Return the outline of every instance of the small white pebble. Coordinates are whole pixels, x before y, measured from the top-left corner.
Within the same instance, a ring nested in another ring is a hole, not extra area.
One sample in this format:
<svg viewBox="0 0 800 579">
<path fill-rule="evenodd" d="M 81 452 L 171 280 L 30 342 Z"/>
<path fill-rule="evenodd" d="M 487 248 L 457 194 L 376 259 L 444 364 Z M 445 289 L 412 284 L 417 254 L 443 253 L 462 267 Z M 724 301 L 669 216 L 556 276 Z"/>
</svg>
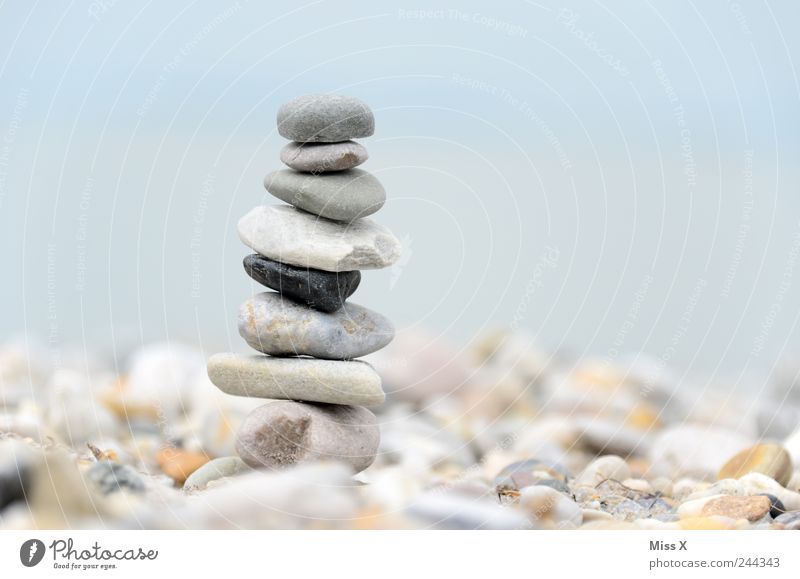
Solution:
<svg viewBox="0 0 800 579">
<path fill-rule="evenodd" d="M 580 526 L 583 521 L 583 513 L 576 503 L 561 493 L 549 487 L 541 486 L 531 486 L 523 489 L 520 494 L 519 506 L 526 511 L 534 524 L 541 528 L 567 528 Z"/>
<path fill-rule="evenodd" d="M 621 457 L 613 455 L 609 455 L 598 458 L 588 465 L 576 480 L 576 484 L 583 486 L 589 486 L 593 487 L 607 480 L 613 480 L 620 481 L 631 478 L 631 469 Z"/>
<path fill-rule="evenodd" d="M 642 493 L 653 493 L 653 488 L 649 482 L 645 480 L 641 479 L 637 479 L 629 478 L 631 479 L 626 479 L 621 483 L 629 489 Z"/>
</svg>

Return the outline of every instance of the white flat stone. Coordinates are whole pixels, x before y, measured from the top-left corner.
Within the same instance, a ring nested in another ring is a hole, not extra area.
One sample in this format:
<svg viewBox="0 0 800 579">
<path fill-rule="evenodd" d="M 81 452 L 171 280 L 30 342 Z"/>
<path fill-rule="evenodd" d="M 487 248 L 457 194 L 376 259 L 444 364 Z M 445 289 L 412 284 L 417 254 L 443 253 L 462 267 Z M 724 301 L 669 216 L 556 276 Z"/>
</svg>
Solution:
<svg viewBox="0 0 800 579">
<path fill-rule="evenodd" d="M 238 227 L 239 236 L 243 243 L 265 257 L 281 262 L 301 267 L 309 267 L 333 272 L 384 268 L 392 265 L 400 257 L 401 245 L 398 239 L 386 228 L 366 218 L 356 220 L 348 224 L 331 221 L 296 209 L 290 206 L 257 206 L 239 220 Z"/>
</svg>

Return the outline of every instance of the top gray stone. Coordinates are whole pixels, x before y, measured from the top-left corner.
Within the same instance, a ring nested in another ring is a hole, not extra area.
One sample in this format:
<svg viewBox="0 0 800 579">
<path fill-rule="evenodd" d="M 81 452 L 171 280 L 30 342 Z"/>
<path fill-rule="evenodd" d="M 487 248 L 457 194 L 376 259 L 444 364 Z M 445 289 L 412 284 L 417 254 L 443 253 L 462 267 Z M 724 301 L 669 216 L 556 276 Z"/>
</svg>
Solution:
<svg viewBox="0 0 800 579">
<path fill-rule="evenodd" d="M 316 94 L 296 97 L 280 107 L 277 116 L 278 131 L 281 136 L 299 142 L 321 142 L 330 143 L 371 136 L 374 132 L 374 115 L 366 104 L 357 98 L 331 94 Z"/>
</svg>

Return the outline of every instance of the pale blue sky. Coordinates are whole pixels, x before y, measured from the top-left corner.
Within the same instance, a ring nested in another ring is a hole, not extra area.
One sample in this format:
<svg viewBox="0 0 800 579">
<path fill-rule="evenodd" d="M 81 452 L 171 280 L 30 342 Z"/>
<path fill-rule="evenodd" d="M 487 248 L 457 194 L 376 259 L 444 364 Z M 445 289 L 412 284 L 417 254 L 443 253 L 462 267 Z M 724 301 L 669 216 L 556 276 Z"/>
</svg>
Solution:
<svg viewBox="0 0 800 579">
<path fill-rule="evenodd" d="M 404 265 L 392 271 L 368 273 L 353 300 L 388 314 L 402 329 L 421 323 L 464 343 L 481 329 L 518 323 L 551 347 L 567 347 L 579 354 L 640 350 L 694 371 L 737 376 L 741 371 L 768 370 L 783 348 L 798 348 L 798 284 L 794 274 L 800 228 L 797 157 L 800 132 L 799 41 L 793 29 L 800 18 L 796 2 L 462 2 L 452 5 L 375 2 L 32 2 L 16 0 L 0 4 L 0 233 L 6 254 L 2 335 L 27 331 L 52 342 L 128 346 L 146 339 L 181 338 L 209 349 L 243 348 L 235 330 L 235 308 L 253 289 L 239 262 L 246 251 L 234 233 L 237 218 L 266 197 L 260 182 L 265 173 L 279 167 L 275 114 L 280 103 L 301 93 L 334 91 L 359 96 L 376 110 L 377 135 L 364 141 L 372 156 L 364 168 L 379 174 L 391 199 L 375 219 L 391 227 L 409 247 Z M 553 265 L 540 266 L 548 246 L 560 256 Z"/>
</svg>

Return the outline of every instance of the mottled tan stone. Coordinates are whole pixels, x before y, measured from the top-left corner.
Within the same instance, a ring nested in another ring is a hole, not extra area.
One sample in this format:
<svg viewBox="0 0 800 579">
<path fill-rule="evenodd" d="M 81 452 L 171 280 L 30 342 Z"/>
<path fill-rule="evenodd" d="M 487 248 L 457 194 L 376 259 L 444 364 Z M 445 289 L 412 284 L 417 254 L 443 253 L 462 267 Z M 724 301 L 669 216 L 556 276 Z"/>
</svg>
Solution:
<svg viewBox="0 0 800 579">
<path fill-rule="evenodd" d="M 705 503 L 701 511 L 701 516 L 705 517 L 714 516 L 721 516 L 736 519 L 746 519 L 751 522 L 759 520 L 769 513 L 771 506 L 770 499 L 765 496 L 722 496 L 724 497 L 713 498 Z"/>
</svg>

